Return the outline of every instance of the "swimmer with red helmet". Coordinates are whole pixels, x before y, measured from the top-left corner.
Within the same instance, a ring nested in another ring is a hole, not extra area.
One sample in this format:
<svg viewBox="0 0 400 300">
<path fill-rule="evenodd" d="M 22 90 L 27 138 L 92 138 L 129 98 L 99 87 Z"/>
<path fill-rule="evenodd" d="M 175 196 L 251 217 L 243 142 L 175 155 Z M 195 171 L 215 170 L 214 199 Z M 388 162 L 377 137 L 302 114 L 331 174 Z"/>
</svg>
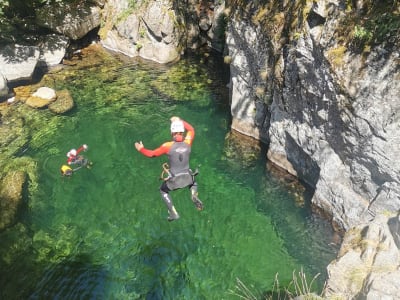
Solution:
<svg viewBox="0 0 400 300">
<path fill-rule="evenodd" d="M 169 212 L 168 221 L 171 221 L 179 219 L 179 215 L 176 210 L 170 197 L 169 192 L 175 190 L 186 187 L 190 188 L 191 194 L 191 199 L 198 210 L 203 210 L 203 204 L 198 197 L 198 186 L 195 177 L 198 173 L 192 171 L 189 166 L 189 162 L 192 143 L 195 136 L 195 131 L 192 125 L 176 116 L 175 116 L 170 118 L 171 124 L 170 128 L 172 139 L 172 141 L 165 142 L 161 146 L 154 150 L 146 149 L 141 141 L 139 142 L 135 142 L 135 147 L 139 152 L 148 157 L 156 157 L 165 154 L 168 156 L 169 161 L 168 163 L 169 167 L 168 172 L 169 176 L 165 178 L 163 183 L 160 188 L 160 192 Z M 186 135 L 184 135 L 186 129 Z"/>
<path fill-rule="evenodd" d="M 83 156 L 78 156 L 79 153 L 88 149 L 88 146 L 85 144 L 84 144 L 77 149 L 71 149 L 67 154 L 68 159 L 67 160 L 68 165 L 75 164 L 79 163 L 80 159 Z"/>
<path fill-rule="evenodd" d="M 66 154 L 67 156 L 67 165 L 63 165 L 60 170 L 62 176 L 71 176 L 73 172 L 85 166 L 89 168 L 92 164 L 90 161 L 81 155 L 78 154 L 82 152 L 82 151 L 86 151 L 89 147 L 85 144 L 84 144 L 77 149 L 72 149 Z M 71 165 L 75 165 L 78 167 L 74 169 L 73 169 L 69 166 Z"/>
</svg>

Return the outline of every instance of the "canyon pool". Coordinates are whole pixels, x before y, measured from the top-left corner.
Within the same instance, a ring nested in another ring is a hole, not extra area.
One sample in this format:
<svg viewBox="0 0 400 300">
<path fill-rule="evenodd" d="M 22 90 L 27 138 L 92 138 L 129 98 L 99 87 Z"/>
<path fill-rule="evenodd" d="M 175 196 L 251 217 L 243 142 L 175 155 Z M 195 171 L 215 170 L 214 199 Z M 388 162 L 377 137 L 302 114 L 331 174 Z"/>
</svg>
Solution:
<svg viewBox="0 0 400 300">
<path fill-rule="evenodd" d="M 319 293 L 326 277 L 325 268 L 337 253 L 330 225 L 310 211 L 308 189 L 303 189 L 292 179 L 268 167 L 264 146 L 230 134 L 229 81 L 229 67 L 223 64 L 221 57 L 212 53 L 186 57 L 176 64 L 159 65 L 102 51 L 89 51 L 58 70 L 48 71 L 45 79 L 57 90 L 68 89 L 75 102 L 75 108 L 62 116 L 43 109 L 29 144 L 19 153 L 36 161 L 36 178 L 31 181 L 17 224 L 0 234 L 0 299 L 237 299 L 251 292 L 258 300 L 272 295 L 278 284 L 280 289 L 291 288 L 294 274 L 305 274 L 308 282 L 320 272 L 312 288 Z M 204 204 L 204 211 L 196 211 L 187 189 L 171 192 L 172 198 L 181 218 L 173 222 L 167 222 L 167 211 L 159 192 L 161 167 L 167 157 L 146 158 L 135 150 L 134 141 L 142 141 L 147 148 L 153 149 L 170 139 L 169 120 L 170 116 L 179 116 L 195 126 L 196 134 L 192 149 L 191 166 L 198 169 L 199 195 Z M 85 143 L 90 147 L 83 155 L 94 163 L 92 167 L 79 169 L 69 178 L 60 176 L 60 166 L 66 163 L 66 152 Z"/>
</svg>

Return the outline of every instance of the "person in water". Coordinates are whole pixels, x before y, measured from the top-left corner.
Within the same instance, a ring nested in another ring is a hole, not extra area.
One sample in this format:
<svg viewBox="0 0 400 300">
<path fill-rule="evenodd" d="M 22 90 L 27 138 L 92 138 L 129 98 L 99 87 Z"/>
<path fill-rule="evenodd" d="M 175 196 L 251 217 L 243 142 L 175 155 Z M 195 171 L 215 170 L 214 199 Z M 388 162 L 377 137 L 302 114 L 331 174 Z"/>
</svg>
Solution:
<svg viewBox="0 0 400 300">
<path fill-rule="evenodd" d="M 195 131 L 191 124 L 175 116 L 170 119 L 171 123 L 170 129 L 172 138 L 172 141 L 165 142 L 159 147 L 153 150 L 146 149 L 141 141 L 139 142 L 135 142 L 135 149 L 147 157 L 157 157 L 166 154 L 168 157 L 168 177 L 163 179 L 164 181 L 160 187 L 161 196 L 167 207 L 169 215 L 167 221 L 171 221 L 179 219 L 179 215 L 175 208 L 169 193 L 171 191 L 187 187 L 191 190 L 191 199 L 198 210 L 203 210 L 203 204 L 198 197 L 198 186 L 195 177 L 196 173 L 192 172 L 189 166 L 190 155 L 191 151 L 191 146 L 195 136 Z M 187 131 L 185 136 L 185 130 Z"/>
<path fill-rule="evenodd" d="M 68 176 L 66 177 L 72 176 L 73 172 L 73 170 L 70 166 L 66 165 L 62 165 L 60 169 L 60 170 L 62 176 Z"/>
<path fill-rule="evenodd" d="M 77 149 L 71 149 L 67 154 L 67 164 L 61 166 L 60 171 L 62 176 L 70 176 L 74 173 L 73 172 L 85 166 L 89 169 L 91 167 L 92 163 L 82 155 L 79 155 L 80 152 L 88 150 L 88 146 L 85 144 Z M 75 165 L 78 166 L 74 169 L 72 169 L 71 165 Z"/>
<path fill-rule="evenodd" d="M 88 147 L 86 144 L 83 144 L 83 145 L 76 150 L 77 149 L 71 149 L 67 154 L 68 160 L 67 158 L 67 163 L 68 165 L 75 164 L 82 165 L 84 162 L 84 158 L 82 155 L 78 155 L 80 152 L 85 151 L 89 148 Z"/>
</svg>

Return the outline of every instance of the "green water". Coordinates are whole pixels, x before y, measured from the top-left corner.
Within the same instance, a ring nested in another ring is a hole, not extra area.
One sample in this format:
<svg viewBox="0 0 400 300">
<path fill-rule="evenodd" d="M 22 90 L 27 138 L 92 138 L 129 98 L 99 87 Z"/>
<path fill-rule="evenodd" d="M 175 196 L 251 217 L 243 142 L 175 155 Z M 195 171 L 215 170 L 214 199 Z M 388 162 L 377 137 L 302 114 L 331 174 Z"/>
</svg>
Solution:
<svg viewBox="0 0 400 300">
<path fill-rule="evenodd" d="M 226 72 L 218 57 L 210 58 L 205 62 L 195 58 L 188 58 L 171 67 L 113 57 L 107 62 L 79 70 L 72 77 L 63 77 L 55 83 L 57 89 L 68 88 L 77 104 L 74 110 L 63 116 L 55 116 L 47 111 L 42 113 L 43 127 L 36 132 L 23 154 L 34 158 L 37 162 L 39 182 L 31 187 L 18 225 L 0 234 L 0 268 L 1 298 L 8 299 L 239 299 L 229 291 L 236 291 L 238 278 L 258 297 L 271 290 L 277 273 L 281 287 L 289 284 L 295 272 L 303 270 L 309 278 L 321 272 L 320 283 L 324 280 L 324 268 L 335 255 L 335 249 L 330 245 L 331 233 L 328 224 L 311 214 L 307 206 L 296 206 L 294 197 L 280 180 L 269 173 L 262 157 L 250 164 L 226 156 L 224 146 L 230 123 Z M 196 130 L 191 162 L 193 168 L 199 166 L 199 195 L 206 209 L 200 212 L 196 210 L 186 189 L 173 192 L 172 197 L 181 218 L 173 223 L 166 222 L 167 211 L 159 193 L 161 166 L 167 157 L 147 158 L 135 151 L 133 143 L 141 139 L 145 146 L 153 149 L 169 139 L 169 117 L 176 115 L 190 122 Z M 89 150 L 83 154 L 94 163 L 92 169 L 80 169 L 70 178 L 62 178 L 59 173 L 60 166 L 66 162 L 66 152 L 84 143 L 88 144 Z"/>
</svg>

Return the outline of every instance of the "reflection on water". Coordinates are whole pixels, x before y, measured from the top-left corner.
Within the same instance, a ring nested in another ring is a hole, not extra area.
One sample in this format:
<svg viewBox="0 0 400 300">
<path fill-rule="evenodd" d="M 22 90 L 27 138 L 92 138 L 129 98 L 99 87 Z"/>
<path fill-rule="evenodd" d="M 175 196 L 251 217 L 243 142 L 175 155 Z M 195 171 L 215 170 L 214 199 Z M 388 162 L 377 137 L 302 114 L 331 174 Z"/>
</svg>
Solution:
<svg viewBox="0 0 400 300">
<path fill-rule="evenodd" d="M 33 157 L 38 163 L 39 181 L 17 226 L 1 234 L 0 297 L 7 299 L 237 299 L 232 293 L 238 278 L 257 294 L 270 291 L 278 272 L 280 285 L 285 287 L 292 279 L 292 272 L 303 269 L 310 278 L 323 270 L 337 251 L 329 245 L 331 233 L 326 223 L 313 216 L 306 206 L 297 206 L 292 192 L 267 170 L 262 148 L 251 164 L 247 163 L 239 156 L 229 155 L 224 142 L 230 122 L 226 83 L 226 72 L 218 56 L 203 58 L 189 57 L 172 66 L 162 66 L 101 53 L 101 63 L 87 63 L 86 67 L 72 66 L 51 75 L 55 89 L 68 88 L 76 103 L 76 109 L 64 116 L 43 115 L 43 132 L 37 135 L 25 154 Z M 167 213 L 159 193 L 161 166 L 166 157 L 149 159 L 136 152 L 133 142 L 141 139 L 147 148 L 154 148 L 169 139 L 169 118 L 175 114 L 189 121 L 196 128 L 196 136 L 192 150 L 192 167 L 201 169 L 198 179 L 200 197 L 205 206 L 204 211 L 198 212 L 191 201 L 188 190 L 173 191 L 172 196 L 181 219 L 171 223 L 166 221 Z M 80 169 L 70 178 L 62 178 L 59 173 L 60 166 L 65 163 L 67 151 L 84 143 L 90 146 L 85 156 L 95 163 L 91 169 Z"/>
</svg>

